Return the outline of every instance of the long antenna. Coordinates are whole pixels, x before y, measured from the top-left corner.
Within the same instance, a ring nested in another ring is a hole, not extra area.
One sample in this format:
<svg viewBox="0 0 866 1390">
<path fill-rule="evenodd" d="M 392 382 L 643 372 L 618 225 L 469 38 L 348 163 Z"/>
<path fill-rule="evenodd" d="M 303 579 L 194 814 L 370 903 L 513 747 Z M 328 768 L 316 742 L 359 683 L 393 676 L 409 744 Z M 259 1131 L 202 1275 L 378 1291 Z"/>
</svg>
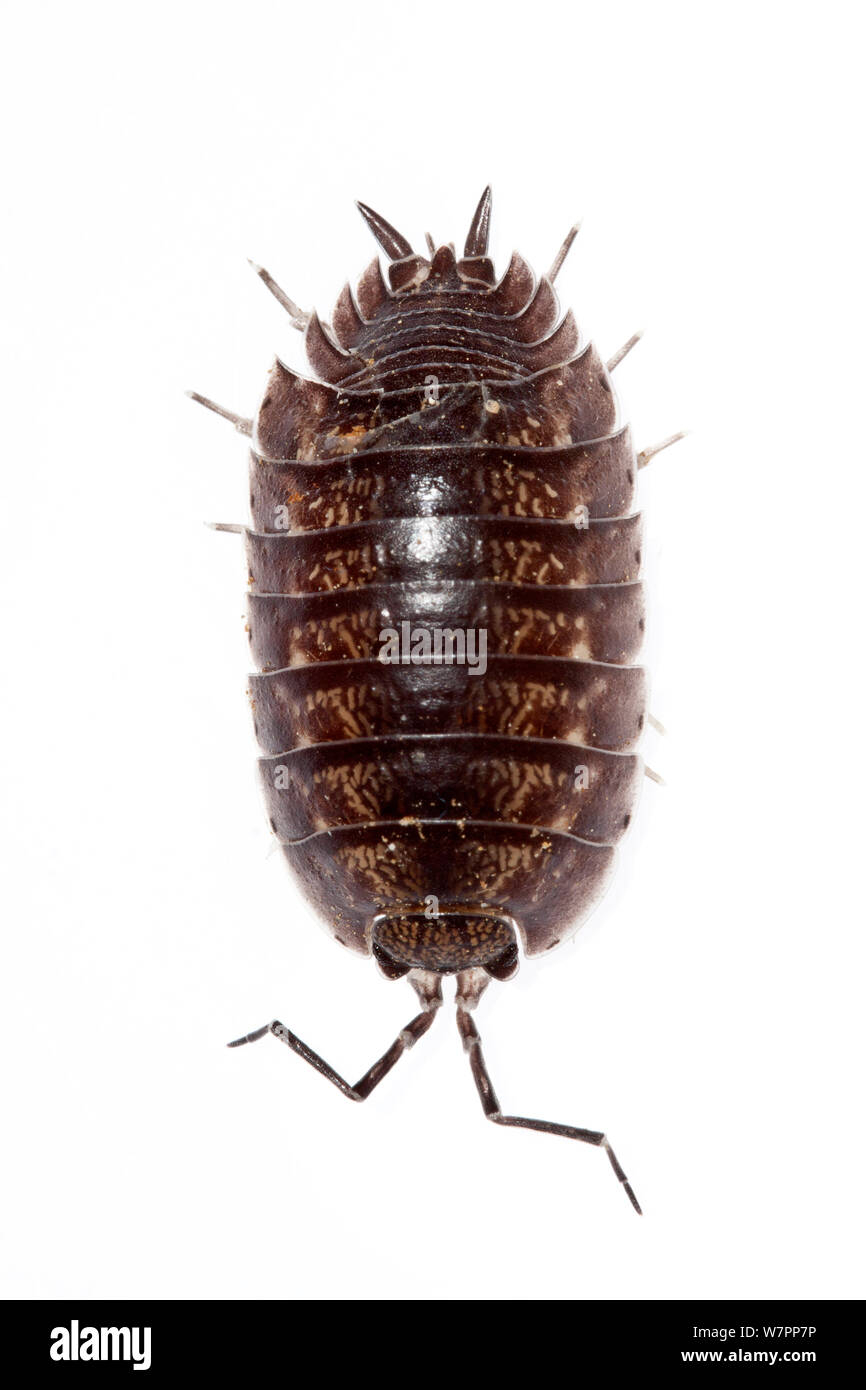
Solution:
<svg viewBox="0 0 866 1390">
<path fill-rule="evenodd" d="M 489 184 L 482 194 L 472 220 L 465 244 L 464 257 L 486 256 L 488 248 L 489 234 L 492 200 L 492 191 Z"/>
<path fill-rule="evenodd" d="M 374 236 L 391 260 L 396 260 L 414 254 L 411 244 L 396 229 L 377 213 L 359 200 L 356 205 L 367 223 Z"/>
</svg>

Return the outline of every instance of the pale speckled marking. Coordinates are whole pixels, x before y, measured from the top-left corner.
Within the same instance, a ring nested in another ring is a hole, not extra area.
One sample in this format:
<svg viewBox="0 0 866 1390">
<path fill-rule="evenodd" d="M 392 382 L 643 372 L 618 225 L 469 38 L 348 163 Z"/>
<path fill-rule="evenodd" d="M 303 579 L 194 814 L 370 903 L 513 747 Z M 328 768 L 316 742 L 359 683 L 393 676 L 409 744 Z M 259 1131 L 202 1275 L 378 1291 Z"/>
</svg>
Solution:
<svg viewBox="0 0 866 1390">
<path fill-rule="evenodd" d="M 493 803 L 497 813 L 505 821 L 521 822 L 528 802 L 541 786 L 551 789 L 555 786 L 566 789 L 567 779 L 564 772 L 558 773 L 555 780 L 549 763 L 530 762 L 526 759 L 486 759 L 483 769 L 483 778 L 493 794 Z M 551 828 L 567 830 L 570 817 L 568 809 L 564 806 L 552 823 Z M 480 770 L 480 763 L 468 768 L 469 779 Z M 495 791 L 497 780 L 501 783 Z"/>
<path fill-rule="evenodd" d="M 424 881 L 413 858 L 403 855 L 399 863 L 393 861 L 397 851 L 397 843 L 383 835 L 379 845 L 372 844 L 368 845 L 361 844 L 340 846 L 336 857 L 351 871 L 357 871 L 367 882 L 371 895 L 379 897 L 382 907 L 395 902 L 418 904 L 423 910 Z"/>
<path fill-rule="evenodd" d="M 539 479 L 535 470 L 523 468 L 516 471 L 512 461 L 508 461 L 501 469 L 491 468 L 485 495 L 482 500 L 480 514 L 522 517 L 533 517 L 539 519 L 563 519 L 563 507 L 555 505 L 560 495 L 545 479 Z M 508 442 L 519 446 L 526 442 L 516 437 Z M 578 499 L 574 506 L 583 505 Z M 572 519 L 567 514 L 564 519 Z"/>
<path fill-rule="evenodd" d="M 487 894 L 502 896 L 508 893 L 510 883 L 516 873 L 526 873 L 553 847 L 549 840 L 536 845 L 528 843 L 491 846 L 480 841 L 470 841 L 469 845 L 482 861 L 481 865 L 473 871 L 477 877 L 479 888 Z"/>
<path fill-rule="evenodd" d="M 418 872 L 419 866 L 410 854 L 402 853 L 398 864 L 394 858 L 399 850 L 396 842 L 383 832 L 379 844 L 340 845 L 336 856 L 349 872 L 355 872 L 365 881 L 370 894 L 384 906 L 392 907 L 396 903 L 412 903 L 422 911 L 426 882 Z M 534 865 L 546 859 L 553 846 L 543 830 L 536 827 L 531 832 L 531 840 L 518 844 L 491 844 L 469 835 L 464 842 L 467 854 L 466 877 L 474 879 L 479 890 L 487 895 L 480 903 L 474 898 L 475 908 L 496 906 L 491 896 L 506 897 L 515 873 L 524 873 Z M 402 841 L 399 849 L 404 851 L 409 847 Z"/>
<path fill-rule="evenodd" d="M 306 708 L 312 714 L 317 708 L 326 709 L 336 713 L 341 720 L 347 737 L 361 737 L 372 732 L 372 723 L 361 714 L 367 688 L 363 686 L 359 688 L 357 712 L 355 708 L 355 687 L 345 687 L 339 686 L 307 693 Z"/>
<path fill-rule="evenodd" d="M 382 817 L 381 795 L 382 771 L 376 761 L 356 761 L 326 767 L 314 774 L 314 784 L 322 787 L 326 794 L 332 796 L 336 793 L 343 799 L 349 813 L 373 821 Z M 317 829 L 329 828 L 331 822 L 323 813 L 317 819 Z M 385 783 L 389 780 L 385 773 Z"/>
</svg>

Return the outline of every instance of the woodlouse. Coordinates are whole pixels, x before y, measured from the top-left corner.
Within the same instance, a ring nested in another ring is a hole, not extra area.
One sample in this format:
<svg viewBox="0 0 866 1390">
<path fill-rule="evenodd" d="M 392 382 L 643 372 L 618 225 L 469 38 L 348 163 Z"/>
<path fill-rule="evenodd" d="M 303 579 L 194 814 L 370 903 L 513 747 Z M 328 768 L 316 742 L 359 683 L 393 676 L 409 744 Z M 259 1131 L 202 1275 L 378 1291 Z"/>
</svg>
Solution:
<svg viewBox="0 0 866 1390">
<path fill-rule="evenodd" d="M 272 1033 L 354 1100 L 362 1100 L 431 1024 L 442 1001 L 442 975 L 456 975 L 457 1021 L 485 1113 L 491 1120 L 601 1145 L 637 1211 L 637 1201 L 604 1133 L 502 1114 L 488 1075 L 471 1012 L 489 981 L 511 979 L 520 960 L 553 949 L 583 921 L 610 877 L 615 845 L 630 822 L 642 765 L 634 750 L 645 720 L 645 673 L 635 664 L 643 629 L 639 516 L 630 511 L 637 468 L 676 437 L 636 457 L 629 430 L 620 423 L 609 375 L 639 334 L 605 366 L 591 343 L 582 343 L 571 310 L 561 320 L 553 284 L 577 229 L 572 229 L 548 274 L 538 280 L 516 252 L 499 281 L 488 255 L 489 187 L 475 212 L 462 256 L 429 240 L 425 257 L 372 209 L 357 205 L 391 262 L 386 285 L 378 257 L 338 299 L 331 327 L 299 309 L 261 267 L 254 267 L 304 334 L 315 381 L 274 364 L 255 424 L 195 396 L 251 436 L 251 527 L 245 531 L 251 582 L 252 701 L 269 822 L 301 886 L 340 944 L 375 959 L 387 978 L 408 977 L 423 1006 L 382 1058 L 352 1087 L 278 1020 L 229 1045 L 237 1046 Z"/>
</svg>

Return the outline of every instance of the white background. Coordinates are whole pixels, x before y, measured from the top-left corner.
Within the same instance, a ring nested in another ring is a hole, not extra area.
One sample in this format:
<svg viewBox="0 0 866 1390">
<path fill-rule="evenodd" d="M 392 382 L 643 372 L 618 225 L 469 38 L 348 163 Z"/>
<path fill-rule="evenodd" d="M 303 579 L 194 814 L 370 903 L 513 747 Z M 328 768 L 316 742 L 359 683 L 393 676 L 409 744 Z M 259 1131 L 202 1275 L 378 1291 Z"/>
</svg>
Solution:
<svg viewBox="0 0 866 1390">
<path fill-rule="evenodd" d="M 0 92 L 7 156 L 2 188 L 3 675 L 2 1252 L 6 1296 L 548 1299 L 863 1296 L 862 1096 L 863 340 L 862 59 L 854 4 L 344 4 L 253 3 L 45 4 L 6 10 Z M 493 249 L 500 269 L 515 245 L 542 271 L 576 216 L 586 221 L 557 286 L 607 356 L 639 327 L 649 332 L 615 377 L 641 446 L 687 425 L 693 434 L 643 473 L 654 712 L 670 729 L 644 749 L 669 786 L 647 785 L 614 889 L 575 943 L 489 992 L 477 1016 L 504 1108 L 608 1130 L 647 1212 L 638 1221 L 597 1150 L 484 1124 L 450 1009 L 365 1106 L 352 1106 L 274 1041 L 227 1053 L 225 1041 L 278 1015 L 353 1080 L 415 1011 L 413 994 L 339 948 L 316 925 L 271 846 L 258 790 L 247 700 L 242 544 L 202 523 L 246 519 L 245 441 L 183 397 L 189 386 L 252 414 L 274 352 L 300 367 L 303 345 L 244 259 L 265 263 L 297 301 L 325 312 L 374 251 L 352 200 L 367 200 L 415 241 L 461 239 L 485 182 L 494 184 Z"/>
</svg>

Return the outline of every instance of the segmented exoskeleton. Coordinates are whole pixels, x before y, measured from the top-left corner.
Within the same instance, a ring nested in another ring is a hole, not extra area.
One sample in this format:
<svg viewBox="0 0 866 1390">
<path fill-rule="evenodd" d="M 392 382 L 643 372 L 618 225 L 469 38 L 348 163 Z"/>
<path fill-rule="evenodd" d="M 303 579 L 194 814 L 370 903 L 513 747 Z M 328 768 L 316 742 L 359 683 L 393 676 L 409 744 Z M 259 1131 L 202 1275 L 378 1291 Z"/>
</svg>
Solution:
<svg viewBox="0 0 866 1390">
<path fill-rule="evenodd" d="M 304 333 L 315 380 L 304 379 L 276 361 L 254 424 L 229 415 L 251 438 L 250 629 L 255 664 L 252 697 L 270 825 L 304 891 L 341 945 L 374 958 L 388 978 L 409 977 L 423 1008 L 358 1085 L 350 1086 L 278 1021 L 231 1045 L 273 1033 L 353 1099 L 364 1099 L 400 1056 L 430 1025 L 442 1000 L 442 975 L 457 976 L 457 1019 L 486 1115 L 496 1122 L 559 1134 L 603 1146 L 637 1210 L 641 1210 L 603 1133 L 501 1114 L 470 1013 L 490 979 L 511 978 L 520 959 L 549 951 L 576 929 L 600 896 L 634 807 L 643 766 L 634 751 L 645 719 L 645 677 L 635 662 L 644 629 L 640 521 L 630 508 L 639 461 L 618 412 L 607 369 L 590 343 L 582 343 L 571 311 L 560 319 L 553 283 L 574 232 L 550 272 L 538 281 L 517 253 L 499 281 L 487 255 L 490 189 L 478 205 L 461 258 L 449 244 L 420 255 L 380 216 L 358 205 L 391 262 L 386 285 L 378 259 L 338 299 L 331 327 L 300 311 L 264 270 L 258 272 Z"/>
</svg>

